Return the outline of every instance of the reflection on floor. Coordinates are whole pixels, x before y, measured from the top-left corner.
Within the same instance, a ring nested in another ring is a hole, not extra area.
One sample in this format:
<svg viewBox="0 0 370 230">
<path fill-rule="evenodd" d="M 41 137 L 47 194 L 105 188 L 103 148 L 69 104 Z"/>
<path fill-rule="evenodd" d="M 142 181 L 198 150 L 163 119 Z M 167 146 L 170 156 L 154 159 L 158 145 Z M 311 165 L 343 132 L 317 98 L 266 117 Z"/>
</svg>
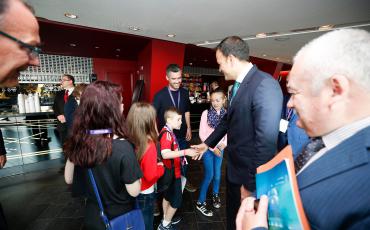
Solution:
<svg viewBox="0 0 370 230">
<path fill-rule="evenodd" d="M 64 182 L 63 176 L 57 172 L 60 167 L 52 169 L 4 178 L 0 178 L 0 200 L 6 215 L 9 225 L 9 229 L 14 230 L 28 229 L 43 230 L 47 229 L 54 230 L 62 229 L 75 230 L 83 229 L 84 203 L 81 199 L 72 198 L 68 187 Z M 194 193 L 184 192 L 183 203 L 177 214 L 184 219 L 177 225 L 177 229 L 184 229 L 188 230 L 197 229 L 217 230 L 225 229 L 226 224 L 225 219 L 225 195 L 224 166 L 220 192 L 222 203 L 222 207 L 214 212 L 214 217 L 205 217 L 196 210 L 195 203 L 198 197 L 199 190 Z M 199 188 L 203 176 L 202 163 L 198 162 L 192 161 L 189 170 L 189 177 L 192 183 Z M 157 227 L 161 217 L 155 218 L 155 227 Z M 210 203 L 209 198 L 206 202 Z"/>
<path fill-rule="evenodd" d="M 5 167 L 9 168 L 37 162 L 54 159 L 62 157 L 62 150 L 56 134 L 56 119 L 49 117 L 46 115 L 35 116 L 29 117 L 25 116 L 9 117 L 5 120 L 1 120 L 0 125 L 4 139 L 4 143 L 7 153 L 7 163 Z"/>
</svg>

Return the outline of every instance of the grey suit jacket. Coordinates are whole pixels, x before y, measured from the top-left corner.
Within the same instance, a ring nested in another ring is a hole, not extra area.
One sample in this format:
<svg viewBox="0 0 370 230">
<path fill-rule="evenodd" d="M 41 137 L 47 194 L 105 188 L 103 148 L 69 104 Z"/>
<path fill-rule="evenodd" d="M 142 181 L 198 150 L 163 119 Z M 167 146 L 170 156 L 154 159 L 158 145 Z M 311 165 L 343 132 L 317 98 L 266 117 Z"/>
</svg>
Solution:
<svg viewBox="0 0 370 230">
<path fill-rule="evenodd" d="M 239 88 L 228 109 L 227 116 L 225 116 L 213 133 L 209 136 L 205 142 L 209 146 L 214 147 L 223 136 L 227 133 L 228 137 L 227 150 L 228 157 L 227 174 L 229 182 L 245 186 L 249 191 L 255 191 L 255 178 L 256 168 L 272 159 L 277 150 L 277 141 L 283 98 L 280 86 L 276 80 L 270 75 L 261 71 L 254 65 L 244 79 Z"/>
</svg>

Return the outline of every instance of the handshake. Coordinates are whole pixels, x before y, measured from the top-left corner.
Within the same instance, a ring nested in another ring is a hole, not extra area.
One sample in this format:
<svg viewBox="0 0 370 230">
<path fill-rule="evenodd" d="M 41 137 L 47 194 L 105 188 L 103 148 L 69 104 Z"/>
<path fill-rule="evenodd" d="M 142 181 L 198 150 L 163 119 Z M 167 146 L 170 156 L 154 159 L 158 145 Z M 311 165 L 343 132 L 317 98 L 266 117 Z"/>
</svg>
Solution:
<svg viewBox="0 0 370 230">
<path fill-rule="evenodd" d="M 208 148 L 208 146 L 204 143 L 202 143 L 198 145 L 192 145 L 191 148 L 185 150 L 185 155 L 189 156 L 190 157 L 194 160 L 200 160 Z"/>
</svg>

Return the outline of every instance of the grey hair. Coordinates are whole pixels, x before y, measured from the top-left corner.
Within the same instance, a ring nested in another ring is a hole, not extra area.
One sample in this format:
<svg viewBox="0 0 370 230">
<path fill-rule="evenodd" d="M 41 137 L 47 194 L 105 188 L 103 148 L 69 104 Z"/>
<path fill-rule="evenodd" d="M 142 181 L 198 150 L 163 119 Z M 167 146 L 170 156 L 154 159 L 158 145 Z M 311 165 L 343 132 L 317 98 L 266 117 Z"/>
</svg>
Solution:
<svg viewBox="0 0 370 230">
<path fill-rule="evenodd" d="M 311 86 L 313 91 L 316 92 L 323 86 L 326 80 L 336 74 L 343 75 L 365 88 L 366 90 L 370 91 L 370 33 L 364 30 L 356 29 L 340 29 L 325 34 L 313 40 L 300 49 L 294 58 L 294 63 L 299 59 L 304 59 L 304 65 L 302 70 L 306 77 L 310 77 L 312 82 Z"/>
</svg>

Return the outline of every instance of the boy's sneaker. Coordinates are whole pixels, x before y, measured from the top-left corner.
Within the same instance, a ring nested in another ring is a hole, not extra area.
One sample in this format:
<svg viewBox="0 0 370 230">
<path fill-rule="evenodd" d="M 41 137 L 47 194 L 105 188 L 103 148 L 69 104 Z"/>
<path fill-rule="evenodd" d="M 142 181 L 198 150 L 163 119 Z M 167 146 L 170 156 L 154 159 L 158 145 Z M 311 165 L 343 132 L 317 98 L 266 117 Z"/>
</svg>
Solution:
<svg viewBox="0 0 370 230">
<path fill-rule="evenodd" d="M 213 207 L 218 209 L 219 208 L 221 207 L 221 203 L 220 198 L 218 194 L 213 194 L 212 200 L 213 202 Z"/>
<path fill-rule="evenodd" d="M 172 225 L 176 225 L 177 224 L 182 220 L 181 217 L 177 216 L 178 217 L 173 217 L 171 221 Z"/>
<path fill-rule="evenodd" d="M 207 209 L 205 201 L 204 203 L 201 203 L 197 202 L 196 204 L 196 208 L 205 216 L 209 217 L 213 216 L 213 214 L 212 210 Z"/>
<path fill-rule="evenodd" d="M 158 226 L 157 230 L 176 230 L 171 221 L 167 226 L 163 226 L 163 222 L 161 221 L 159 226 Z"/>
</svg>

